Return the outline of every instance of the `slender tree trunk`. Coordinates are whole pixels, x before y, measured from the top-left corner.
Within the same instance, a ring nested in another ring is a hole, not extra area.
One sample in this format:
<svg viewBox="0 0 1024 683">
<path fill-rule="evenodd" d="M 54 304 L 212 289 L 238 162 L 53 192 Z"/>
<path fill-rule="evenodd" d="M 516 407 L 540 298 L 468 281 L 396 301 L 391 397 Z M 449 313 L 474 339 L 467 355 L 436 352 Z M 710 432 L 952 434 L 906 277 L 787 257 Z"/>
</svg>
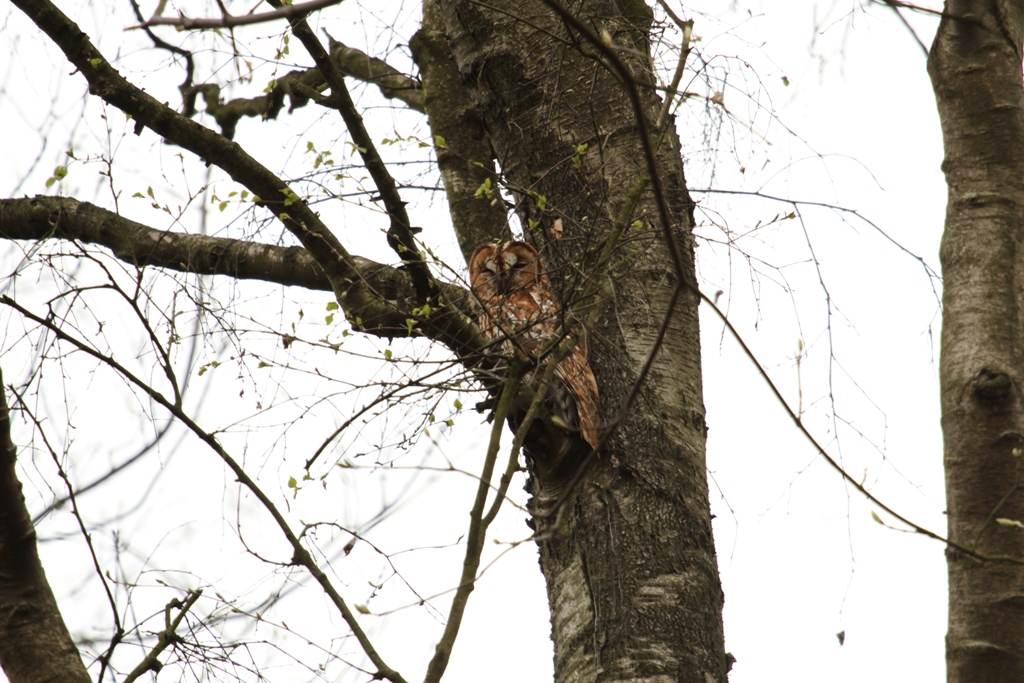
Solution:
<svg viewBox="0 0 1024 683">
<path fill-rule="evenodd" d="M 62 681 L 87 683 L 91 680 L 64 623 L 47 580 L 37 552 L 35 532 L 16 473 L 16 450 L 10 436 L 10 415 L 0 374 L 0 665 L 11 683 L 40 683 Z"/>
<path fill-rule="evenodd" d="M 656 198 L 650 190 L 643 194 L 628 219 L 632 224 L 617 254 L 615 271 L 601 274 L 598 315 L 587 331 L 592 363 L 601 388 L 604 418 L 610 420 L 626 401 L 658 341 L 664 320 L 671 318 L 662 342 L 630 413 L 557 517 L 542 516 L 568 487 L 567 473 L 535 448 L 530 453 L 536 529 L 552 612 L 556 681 L 726 681 L 726 664 L 721 617 L 722 598 L 711 531 L 705 463 L 705 438 L 696 296 L 680 279 L 692 280 L 692 203 L 687 195 L 677 137 L 653 130 L 661 102 L 649 86 L 647 33 L 651 16 L 645 5 L 590 0 L 569 5 L 569 11 L 594 35 L 608 37 L 641 89 L 642 108 L 656 148 L 657 172 L 667 201 L 672 239 L 684 262 L 683 279 L 673 264 Z M 577 301 L 574 297 L 593 283 L 595 246 L 606 239 L 647 169 L 636 112 L 624 87 L 583 34 L 567 25 L 544 3 L 500 0 L 483 5 L 465 0 L 440 0 L 438 4 L 462 80 L 484 122 L 505 177 L 517 199 L 528 239 L 540 246 L 565 302 L 580 320 L 589 320 L 595 301 Z M 564 230 L 560 241 L 551 235 L 557 220 Z"/>
<path fill-rule="evenodd" d="M 951 548 L 948 552 L 949 592 L 948 681 L 958 683 L 1024 681 L 1024 529 L 997 520 L 1024 521 L 1024 457 L 1013 451 L 1024 448 L 1024 255 L 1024 87 L 1021 70 L 1022 21 L 1024 10 L 1019 2 L 949 0 L 930 55 L 929 67 L 942 124 L 946 156 L 943 166 L 950 191 L 941 254 L 944 282 L 941 369 L 942 416 L 950 541 L 984 555 L 1017 558 L 1017 562 L 979 559 Z"/>
</svg>

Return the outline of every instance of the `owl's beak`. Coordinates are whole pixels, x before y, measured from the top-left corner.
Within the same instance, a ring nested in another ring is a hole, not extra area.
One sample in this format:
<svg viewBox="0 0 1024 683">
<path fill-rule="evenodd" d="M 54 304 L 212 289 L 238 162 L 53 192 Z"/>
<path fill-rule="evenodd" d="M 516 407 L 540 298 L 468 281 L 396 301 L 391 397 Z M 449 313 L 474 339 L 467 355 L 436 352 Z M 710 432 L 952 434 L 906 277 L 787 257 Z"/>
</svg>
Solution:
<svg viewBox="0 0 1024 683">
<path fill-rule="evenodd" d="M 497 280 L 497 290 L 503 294 L 508 294 L 509 292 L 512 281 L 512 271 L 508 270 L 495 276 Z"/>
</svg>

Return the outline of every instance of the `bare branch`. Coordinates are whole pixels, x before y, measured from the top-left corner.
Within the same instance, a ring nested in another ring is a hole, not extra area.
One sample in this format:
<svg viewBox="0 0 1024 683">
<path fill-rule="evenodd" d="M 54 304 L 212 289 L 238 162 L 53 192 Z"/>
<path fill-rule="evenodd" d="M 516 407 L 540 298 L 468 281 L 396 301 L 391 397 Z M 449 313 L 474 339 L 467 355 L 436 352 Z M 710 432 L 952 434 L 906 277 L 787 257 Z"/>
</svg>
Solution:
<svg viewBox="0 0 1024 683">
<path fill-rule="evenodd" d="M 423 87 L 420 81 L 403 73 L 383 60 L 370 56 L 355 48 L 349 47 L 327 34 L 330 57 L 343 74 L 377 86 L 382 94 L 389 99 L 397 99 L 405 103 L 411 109 L 421 112 L 425 111 Z"/>
<path fill-rule="evenodd" d="M 24 199 L 0 199 L 0 239 L 33 240 L 61 239 L 106 247 L 123 262 L 140 268 L 149 266 L 202 275 L 222 275 L 240 279 L 250 279 L 331 292 L 331 284 L 309 251 L 301 247 L 283 247 L 225 238 L 185 234 L 152 228 L 91 204 L 70 198 L 38 196 Z M 363 276 L 366 286 L 400 313 L 414 294 L 408 280 L 400 270 L 359 256 L 350 256 L 353 264 Z M 441 284 L 442 295 L 448 303 L 465 306 L 464 314 L 470 315 L 467 292 L 456 284 Z"/>
<path fill-rule="evenodd" d="M 331 98 L 321 94 L 327 83 L 318 68 L 293 70 L 275 80 L 268 93 L 249 98 L 221 99 L 221 87 L 214 82 L 184 88 L 185 104 L 183 112 L 187 117 L 195 115 L 195 98 L 201 94 L 206 104 L 206 113 L 214 117 L 226 137 L 233 139 L 238 121 L 244 117 L 258 118 L 262 120 L 277 119 L 287 100 L 289 113 L 313 101 L 321 106 L 337 108 Z M 399 100 L 416 111 L 424 112 L 423 92 L 419 81 L 403 74 L 383 61 L 370 57 L 358 50 L 342 46 L 341 50 L 332 57 L 342 74 L 377 85 L 386 97 Z"/>
<path fill-rule="evenodd" d="M 198 29 L 212 29 L 225 28 L 269 22 L 279 19 L 290 19 L 297 16 L 304 17 L 310 13 L 334 5 L 339 4 L 344 0 L 312 0 L 308 2 L 283 6 L 274 11 L 240 16 L 235 16 L 227 14 L 218 19 L 210 18 L 191 18 L 181 14 L 176 18 L 155 16 L 149 20 L 140 24 L 127 27 L 125 30 L 141 29 L 157 25 L 175 26 L 185 30 Z"/>
</svg>

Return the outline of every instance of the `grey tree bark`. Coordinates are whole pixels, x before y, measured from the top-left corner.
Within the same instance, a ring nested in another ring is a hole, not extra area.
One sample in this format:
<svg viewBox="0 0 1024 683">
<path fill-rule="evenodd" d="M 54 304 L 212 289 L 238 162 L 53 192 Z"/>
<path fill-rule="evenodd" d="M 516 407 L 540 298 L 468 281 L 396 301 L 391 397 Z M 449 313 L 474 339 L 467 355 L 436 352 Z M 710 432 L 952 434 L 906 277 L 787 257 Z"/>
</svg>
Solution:
<svg viewBox="0 0 1024 683">
<path fill-rule="evenodd" d="M 575 2 L 564 6 L 575 22 L 541 2 L 494 2 L 485 6 L 461 0 L 438 1 L 461 78 L 485 125 L 502 170 L 517 199 L 528 238 L 540 247 L 577 319 L 596 321 L 586 329 L 592 362 L 600 384 L 605 421 L 612 422 L 640 380 L 639 395 L 585 477 L 577 482 L 536 443 L 530 450 L 535 519 L 551 607 L 556 681 L 725 681 L 726 668 L 721 617 L 722 600 L 711 530 L 704 450 L 705 440 L 696 298 L 692 283 L 692 217 L 676 135 L 653 129 L 661 103 L 649 85 L 647 34 L 652 13 L 643 3 Z M 632 224 L 614 270 L 603 273 L 595 255 L 603 240 L 612 239 L 624 207 Z M 606 36 L 629 73 L 616 72 L 592 36 Z M 630 191 L 640 189 L 646 173 L 657 177 L 662 196 L 650 189 L 631 207 Z M 655 150 L 655 168 L 650 169 L 644 155 L 644 126 Z M 638 87 L 643 128 L 627 90 Z M 557 515 L 544 515 L 564 494 L 570 497 Z M 565 237 L 552 240 L 549 227 L 561 220 Z M 597 296 L 579 299 L 597 284 Z M 673 250 L 682 255 L 682 269 L 673 259 Z M 653 349 L 648 376 L 641 379 Z"/>
<path fill-rule="evenodd" d="M 1024 237 L 1024 86 L 1021 73 L 1024 11 L 1020 3 L 949 0 L 931 51 L 928 66 L 938 104 L 945 146 L 944 169 L 949 190 L 945 229 L 940 253 L 944 280 L 941 364 L 942 427 L 944 436 L 949 540 L 958 547 L 947 550 L 949 584 L 948 681 L 955 683 L 1024 680 L 1024 563 L 1024 534 L 1013 522 L 1024 521 L 1024 489 L 1020 487 L 1024 461 L 1018 449 L 1024 448 L 1024 316 L 1024 257 L 1020 248 Z"/>
</svg>

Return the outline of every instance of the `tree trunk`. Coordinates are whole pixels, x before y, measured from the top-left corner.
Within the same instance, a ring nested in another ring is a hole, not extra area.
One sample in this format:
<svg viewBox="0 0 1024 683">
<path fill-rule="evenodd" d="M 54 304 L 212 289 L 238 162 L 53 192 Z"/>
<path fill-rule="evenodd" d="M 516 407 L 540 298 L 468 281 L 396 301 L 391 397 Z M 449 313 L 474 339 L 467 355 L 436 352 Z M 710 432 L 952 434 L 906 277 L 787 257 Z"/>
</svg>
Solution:
<svg viewBox="0 0 1024 683">
<path fill-rule="evenodd" d="M 945 231 L 940 252 L 944 281 L 941 357 L 941 393 L 950 542 L 992 559 L 980 559 L 952 548 L 947 552 L 949 579 L 948 681 L 977 683 L 1024 680 L 1024 564 L 1024 530 L 1006 520 L 1024 522 L 1023 458 L 1014 450 L 1024 448 L 1024 353 L 1024 259 L 1024 86 L 1021 73 L 1022 17 L 1024 10 L 1019 3 L 949 0 L 928 62 L 941 118 L 946 154 L 943 166 L 949 189 Z"/>
<path fill-rule="evenodd" d="M 439 7 L 462 80 L 484 121 L 505 178 L 516 197 L 527 238 L 541 248 L 554 281 L 578 320 L 597 320 L 586 329 L 592 364 L 600 385 L 604 419 L 610 422 L 631 394 L 667 320 L 664 338 L 628 415 L 557 516 L 543 516 L 570 485 L 571 468 L 558 467 L 534 447 L 530 453 L 536 529 L 552 614 L 556 681 L 726 681 L 726 667 L 721 616 L 722 599 L 711 530 L 705 462 L 705 434 L 696 297 L 692 289 L 692 204 L 687 193 L 676 135 L 653 132 L 657 175 L 664 193 L 674 248 L 683 255 L 683 273 L 673 262 L 656 196 L 647 190 L 627 218 L 632 225 L 616 255 L 614 271 L 600 273 L 593 258 L 600 241 L 608 238 L 632 190 L 642 188 L 641 175 L 648 172 L 637 115 L 625 88 L 577 26 L 570 28 L 544 3 L 501 0 L 485 6 L 463 0 L 439 0 Z M 621 7 L 604 0 L 570 4 L 569 10 L 592 34 L 608 36 L 640 87 L 641 107 L 652 132 L 661 102 L 649 86 L 647 33 L 652 15 L 641 2 Z M 600 283 L 595 301 L 576 300 L 581 291 Z M 550 229 L 560 220 L 564 237 L 556 241 Z"/>
<path fill-rule="evenodd" d="M 11 418 L 0 374 L 0 665 L 11 683 L 41 683 L 60 681 L 88 683 L 91 679 L 66 628 L 47 580 L 37 552 L 35 532 L 16 473 L 16 450 L 10 435 Z"/>
<path fill-rule="evenodd" d="M 507 209 L 495 191 L 496 202 L 477 195 L 477 190 L 489 180 L 497 191 L 497 185 L 491 145 L 482 121 L 461 83 L 459 72 L 449 49 L 436 0 L 423 0 L 423 20 L 420 28 L 409 43 L 423 82 L 425 108 L 435 140 L 438 165 L 446 191 L 450 212 L 462 253 L 467 260 L 478 245 L 489 239 L 496 239 L 506 227 Z"/>
</svg>

